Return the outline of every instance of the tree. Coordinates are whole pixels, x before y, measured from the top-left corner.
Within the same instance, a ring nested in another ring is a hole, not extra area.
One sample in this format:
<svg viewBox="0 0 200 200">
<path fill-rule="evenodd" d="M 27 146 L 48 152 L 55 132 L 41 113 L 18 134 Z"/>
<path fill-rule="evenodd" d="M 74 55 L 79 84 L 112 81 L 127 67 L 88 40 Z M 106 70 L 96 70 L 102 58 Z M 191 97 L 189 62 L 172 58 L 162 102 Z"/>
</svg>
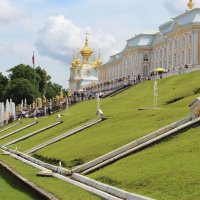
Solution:
<svg viewBox="0 0 200 200">
<path fill-rule="evenodd" d="M 36 73 L 40 76 L 39 87 L 39 91 L 41 95 L 46 95 L 47 87 L 47 80 L 48 82 L 51 78 L 52 77 L 48 76 L 46 71 L 40 67 L 38 66 L 35 71 L 36 71 Z"/>
<path fill-rule="evenodd" d="M 14 79 L 10 81 L 5 90 L 6 92 L 6 97 L 7 99 L 11 98 L 16 104 L 20 104 L 22 100 L 27 99 L 27 103 L 30 104 L 33 102 L 34 96 L 34 85 L 28 80 L 24 78 L 19 78 L 21 79 Z"/>
<path fill-rule="evenodd" d="M 0 102 L 3 102 L 5 98 L 5 88 L 8 83 L 8 78 L 1 73 L 0 74 Z"/>
<path fill-rule="evenodd" d="M 50 99 L 56 96 L 57 95 L 59 95 L 62 87 L 61 85 L 54 83 L 53 83 L 50 81 L 49 80 L 47 87 L 47 91 L 46 96 L 49 100 Z"/>
</svg>

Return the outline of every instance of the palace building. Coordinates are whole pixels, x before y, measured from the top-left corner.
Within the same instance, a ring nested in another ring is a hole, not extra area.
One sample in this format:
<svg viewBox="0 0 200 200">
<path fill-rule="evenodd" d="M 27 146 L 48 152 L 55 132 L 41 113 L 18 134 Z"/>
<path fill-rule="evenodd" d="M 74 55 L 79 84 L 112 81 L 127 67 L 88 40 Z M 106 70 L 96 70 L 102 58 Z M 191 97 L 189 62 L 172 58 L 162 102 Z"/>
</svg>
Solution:
<svg viewBox="0 0 200 200">
<path fill-rule="evenodd" d="M 139 34 L 128 40 L 126 45 L 123 51 L 115 55 L 111 56 L 108 62 L 100 66 L 98 75 L 99 83 L 103 83 L 108 81 L 112 81 L 124 77 L 132 79 L 136 76 L 140 75 L 143 76 L 147 76 L 156 68 L 163 68 L 167 70 L 184 67 L 192 67 L 196 65 L 200 65 L 200 8 L 194 8 L 193 10 L 194 3 L 190 0 L 188 4 L 189 10 L 182 14 L 159 26 L 159 33 L 151 34 Z"/>
<path fill-rule="evenodd" d="M 100 49 L 99 51 L 99 55 L 98 60 L 96 60 L 96 56 L 94 52 L 94 58 L 93 62 L 90 62 L 90 59 L 93 53 L 93 52 L 89 46 L 88 41 L 88 34 L 86 34 L 85 46 L 84 47 L 80 52 L 78 49 L 78 54 L 76 58 L 73 55 L 73 60 L 71 64 L 70 71 L 69 87 L 71 91 L 72 92 L 77 91 L 77 92 L 82 90 L 87 86 L 95 84 L 99 83 L 98 82 L 98 68 L 102 63 L 100 52 Z M 82 59 L 79 58 L 79 54 L 81 53 L 82 57 Z"/>
</svg>

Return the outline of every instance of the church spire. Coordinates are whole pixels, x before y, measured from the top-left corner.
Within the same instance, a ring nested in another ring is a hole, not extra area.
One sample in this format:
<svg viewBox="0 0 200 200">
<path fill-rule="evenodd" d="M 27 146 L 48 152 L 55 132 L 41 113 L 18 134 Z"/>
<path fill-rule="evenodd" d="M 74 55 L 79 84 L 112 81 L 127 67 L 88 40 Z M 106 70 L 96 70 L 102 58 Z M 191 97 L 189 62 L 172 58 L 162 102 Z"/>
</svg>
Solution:
<svg viewBox="0 0 200 200">
<path fill-rule="evenodd" d="M 192 10 L 194 6 L 194 4 L 193 0 L 189 0 L 188 4 L 187 5 L 190 11 L 191 10 Z"/>
</svg>

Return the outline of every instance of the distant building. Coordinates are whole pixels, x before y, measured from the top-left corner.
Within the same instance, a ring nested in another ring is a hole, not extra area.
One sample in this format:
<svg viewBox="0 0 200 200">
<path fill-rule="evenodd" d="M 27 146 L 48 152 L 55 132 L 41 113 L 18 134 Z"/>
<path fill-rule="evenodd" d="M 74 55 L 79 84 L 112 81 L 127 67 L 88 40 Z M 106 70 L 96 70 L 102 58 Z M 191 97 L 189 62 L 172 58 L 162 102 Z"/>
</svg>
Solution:
<svg viewBox="0 0 200 200">
<path fill-rule="evenodd" d="M 97 61 L 96 59 L 96 55 L 94 55 L 94 59 L 93 62 L 90 62 L 90 58 L 93 53 L 93 52 L 90 48 L 88 42 L 88 37 L 86 33 L 85 47 L 80 51 L 78 51 L 78 55 L 76 59 L 75 57 L 75 55 L 71 64 L 70 71 L 70 75 L 69 84 L 70 92 L 72 92 L 72 93 L 76 91 L 79 92 L 83 90 L 84 88 L 98 83 L 98 68 L 102 63 L 101 59 L 100 50 L 99 51 L 99 56 Z M 79 53 L 81 53 L 82 57 L 82 59 L 79 58 Z"/>
<path fill-rule="evenodd" d="M 159 32 L 154 34 L 140 34 L 128 40 L 126 45 L 123 51 L 115 55 L 111 56 L 109 61 L 99 67 L 99 74 L 98 72 L 99 83 L 103 83 L 109 81 L 115 80 L 120 78 L 127 77 L 131 79 L 139 75 L 143 76 L 147 76 L 156 68 L 163 68 L 167 70 L 169 69 L 184 67 L 191 67 L 195 65 L 200 65 L 200 8 L 192 9 L 194 5 L 193 1 L 189 1 L 188 5 L 189 9 L 184 13 L 178 16 L 163 24 L 159 28 Z"/>
</svg>

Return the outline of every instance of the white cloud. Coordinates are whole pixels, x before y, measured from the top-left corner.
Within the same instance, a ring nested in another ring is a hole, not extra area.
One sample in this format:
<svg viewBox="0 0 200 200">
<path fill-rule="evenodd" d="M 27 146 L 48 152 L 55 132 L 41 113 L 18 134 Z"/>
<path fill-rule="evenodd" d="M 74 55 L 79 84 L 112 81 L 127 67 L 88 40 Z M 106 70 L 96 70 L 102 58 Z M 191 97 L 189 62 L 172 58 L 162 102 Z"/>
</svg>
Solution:
<svg viewBox="0 0 200 200">
<path fill-rule="evenodd" d="M 36 43 L 36 47 L 41 55 L 60 60 L 65 63 L 69 62 L 71 61 L 73 49 L 82 48 L 84 45 L 85 38 L 84 34 L 88 32 L 90 33 L 89 38 L 89 44 L 91 48 L 96 49 L 101 48 L 104 56 L 110 56 L 110 51 L 115 44 L 116 40 L 113 36 L 106 33 L 100 30 L 95 30 L 90 27 L 80 27 L 76 25 L 71 21 L 66 19 L 63 15 L 56 16 L 50 17 L 40 30 L 38 39 Z"/>
<path fill-rule="evenodd" d="M 1 0 L 0 3 L 1 12 L 0 13 L 0 23 L 3 24 L 8 24 L 14 22 L 16 22 L 18 19 L 23 17 L 23 13 L 13 5 L 11 4 L 10 0 Z"/>
</svg>

